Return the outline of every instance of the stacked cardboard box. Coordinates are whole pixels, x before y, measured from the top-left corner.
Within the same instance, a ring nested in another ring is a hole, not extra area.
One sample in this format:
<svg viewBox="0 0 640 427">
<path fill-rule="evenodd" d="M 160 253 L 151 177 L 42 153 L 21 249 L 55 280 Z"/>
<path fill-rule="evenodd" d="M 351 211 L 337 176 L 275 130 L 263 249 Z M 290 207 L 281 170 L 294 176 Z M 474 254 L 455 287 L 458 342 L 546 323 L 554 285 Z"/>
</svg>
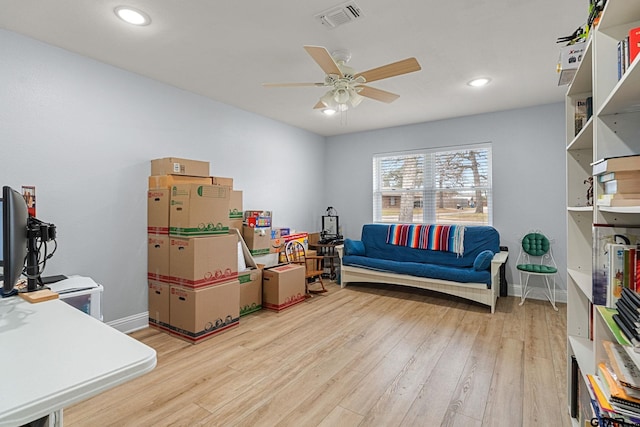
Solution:
<svg viewBox="0 0 640 427">
<path fill-rule="evenodd" d="M 243 217 L 242 235 L 252 255 L 264 255 L 271 252 L 271 233 L 272 215 L 271 211 L 259 211 L 253 210 L 244 212 Z"/>
<path fill-rule="evenodd" d="M 186 159 L 166 158 L 152 160 L 148 196 L 148 253 L 149 321 L 151 325 L 192 343 L 196 343 L 239 324 L 240 300 L 240 286 L 238 274 L 238 235 L 229 233 L 231 199 L 233 179 L 209 176 L 209 163 Z"/>
</svg>

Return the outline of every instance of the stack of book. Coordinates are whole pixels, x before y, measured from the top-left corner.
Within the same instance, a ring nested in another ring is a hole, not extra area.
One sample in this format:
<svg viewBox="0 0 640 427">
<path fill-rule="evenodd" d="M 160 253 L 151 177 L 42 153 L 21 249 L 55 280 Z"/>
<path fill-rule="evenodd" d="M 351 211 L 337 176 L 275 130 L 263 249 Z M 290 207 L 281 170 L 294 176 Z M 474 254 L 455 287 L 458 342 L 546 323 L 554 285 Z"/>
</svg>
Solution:
<svg viewBox="0 0 640 427">
<path fill-rule="evenodd" d="M 640 350 L 640 296 L 635 292 L 627 288 L 622 289 L 621 297 L 615 302 L 617 313 L 613 315 L 613 319 L 617 325 L 631 343 Z"/>
<path fill-rule="evenodd" d="M 593 411 L 601 425 L 636 426 L 640 425 L 640 324 L 640 296 L 635 292 L 627 288 L 623 288 L 622 295 L 616 303 L 617 310 L 602 307 L 598 307 L 599 312 L 612 332 L 613 341 L 604 340 L 602 344 L 606 354 L 598 364 L 595 374 L 586 374 L 586 381 Z M 618 424 L 609 424 L 604 421 L 616 420 Z"/>
<path fill-rule="evenodd" d="M 623 206 L 640 206 L 640 155 L 629 155 L 631 156 L 616 157 L 603 159 L 593 164 L 593 175 L 597 175 L 597 180 L 602 186 L 602 192 L 598 197 L 596 204 L 600 206 L 622 207 Z"/>
</svg>

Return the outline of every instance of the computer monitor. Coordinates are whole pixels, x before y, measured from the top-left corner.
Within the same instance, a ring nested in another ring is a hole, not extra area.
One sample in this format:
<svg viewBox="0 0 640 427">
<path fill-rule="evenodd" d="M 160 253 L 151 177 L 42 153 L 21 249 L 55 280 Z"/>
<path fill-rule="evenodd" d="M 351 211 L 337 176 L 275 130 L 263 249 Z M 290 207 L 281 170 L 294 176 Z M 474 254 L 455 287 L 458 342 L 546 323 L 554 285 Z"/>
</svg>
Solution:
<svg viewBox="0 0 640 427">
<path fill-rule="evenodd" d="M 42 222 L 34 217 L 29 216 L 27 204 L 23 196 L 18 192 L 5 185 L 2 191 L 2 257 L 4 278 L 1 296 L 9 296 L 17 293 L 15 288 L 22 274 L 26 275 L 27 281 L 26 293 L 35 291 L 43 287 L 41 275 L 44 270 L 47 260 L 52 257 L 56 250 L 57 243 L 53 250 L 49 252 L 47 243 L 53 240 L 55 244 L 56 232 L 55 225 Z"/>
<path fill-rule="evenodd" d="M 2 281 L 3 277 L 1 267 L 2 269 L 3 263 L 3 243 L 2 245 L 3 239 L 3 222 L 0 222 L 0 281 Z M 3 200 L 4 199 L 0 198 L 0 214 L 2 213 L 3 207 Z"/>
<path fill-rule="evenodd" d="M 3 283 L 3 291 L 4 295 L 10 295 L 14 293 L 14 287 L 18 282 L 23 271 L 28 249 L 28 245 L 27 226 L 29 218 L 26 202 L 20 193 L 5 185 L 2 194 L 2 245 Z"/>
</svg>

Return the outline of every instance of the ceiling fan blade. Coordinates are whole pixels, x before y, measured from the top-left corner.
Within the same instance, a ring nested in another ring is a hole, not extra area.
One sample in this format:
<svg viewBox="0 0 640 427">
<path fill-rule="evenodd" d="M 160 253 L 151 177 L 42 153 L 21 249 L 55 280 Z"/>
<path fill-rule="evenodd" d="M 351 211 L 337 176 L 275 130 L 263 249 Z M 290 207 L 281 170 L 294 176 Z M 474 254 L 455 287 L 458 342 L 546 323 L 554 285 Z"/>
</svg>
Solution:
<svg viewBox="0 0 640 427">
<path fill-rule="evenodd" d="M 362 85 L 357 87 L 359 95 L 366 97 L 386 103 L 390 103 L 396 100 L 399 96 L 399 95 L 386 91 L 372 87 Z"/>
<path fill-rule="evenodd" d="M 263 87 L 308 87 L 306 86 L 320 87 L 325 86 L 325 83 L 262 83 Z"/>
<path fill-rule="evenodd" d="M 308 53 L 314 60 L 322 69 L 326 74 L 334 74 L 343 77 L 342 73 L 338 67 L 335 61 L 330 54 L 324 47 L 318 46 L 304 46 L 304 48 Z"/>
<path fill-rule="evenodd" d="M 312 108 L 315 109 L 320 109 L 325 108 L 325 106 L 321 101 L 317 101 L 319 102 Z"/>
<path fill-rule="evenodd" d="M 371 82 L 404 74 L 421 70 L 421 67 L 416 59 L 412 57 L 393 63 L 389 64 L 356 74 L 355 78 L 361 76 L 365 78 L 367 82 Z"/>
</svg>

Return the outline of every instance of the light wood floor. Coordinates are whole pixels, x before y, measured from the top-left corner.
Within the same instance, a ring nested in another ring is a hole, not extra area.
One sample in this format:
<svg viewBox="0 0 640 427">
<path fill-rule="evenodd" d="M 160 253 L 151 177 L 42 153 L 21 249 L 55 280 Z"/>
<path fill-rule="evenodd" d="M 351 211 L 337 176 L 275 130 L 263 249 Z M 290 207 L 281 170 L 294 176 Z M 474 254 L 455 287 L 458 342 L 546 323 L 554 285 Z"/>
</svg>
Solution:
<svg viewBox="0 0 640 427">
<path fill-rule="evenodd" d="M 63 411 L 66 426 L 466 426 L 570 426 L 566 408 L 566 305 L 559 304 L 559 312 L 554 312 L 548 302 L 529 300 L 521 308 L 516 297 L 500 298 L 494 316 L 485 306 L 425 291 L 367 285 L 352 286 L 342 289 L 331 283 L 329 293 L 317 296 L 280 313 L 261 311 L 242 318 L 238 327 L 195 346 L 152 329 L 137 331 L 133 336 L 157 350 L 159 363 L 153 372 Z"/>
</svg>

